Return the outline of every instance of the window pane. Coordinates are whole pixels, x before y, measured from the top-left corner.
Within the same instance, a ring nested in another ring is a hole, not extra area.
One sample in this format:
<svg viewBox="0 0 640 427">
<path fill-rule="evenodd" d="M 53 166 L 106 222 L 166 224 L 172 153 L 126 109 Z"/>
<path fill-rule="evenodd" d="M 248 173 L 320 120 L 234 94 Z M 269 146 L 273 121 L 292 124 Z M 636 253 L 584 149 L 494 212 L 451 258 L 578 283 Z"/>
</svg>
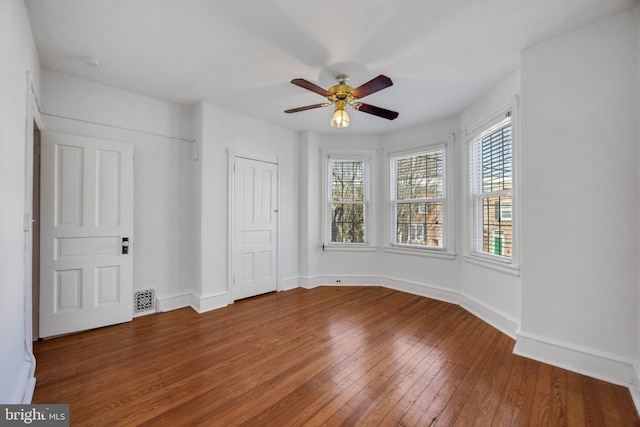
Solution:
<svg viewBox="0 0 640 427">
<path fill-rule="evenodd" d="M 419 203 L 398 203 L 396 210 L 396 243 L 403 244 L 420 245 L 436 247 L 443 247 L 443 221 L 442 202 L 423 202 Z"/>
<path fill-rule="evenodd" d="M 482 176 L 482 192 L 488 192 L 506 190 L 512 188 L 512 161 L 511 138 L 511 124 L 488 135 L 481 140 Z"/>
<path fill-rule="evenodd" d="M 364 204 L 337 204 L 333 203 L 331 211 L 331 242 L 340 243 L 364 243 Z"/>
<path fill-rule="evenodd" d="M 338 161 L 332 163 L 332 201 L 364 201 L 364 161 Z"/>
<path fill-rule="evenodd" d="M 481 249 L 485 252 L 510 258 L 512 255 L 512 233 L 511 210 L 511 196 L 504 196 L 502 197 L 492 197 L 481 199 L 482 205 L 483 248 Z"/>
<path fill-rule="evenodd" d="M 444 196 L 443 167 L 443 152 L 438 152 L 436 153 L 431 153 L 426 155 L 427 179 L 427 198 L 439 198 Z"/>
<path fill-rule="evenodd" d="M 443 172 L 443 152 L 439 151 L 433 153 L 396 159 L 396 184 L 397 200 L 436 198 L 443 197 L 444 193 Z"/>
</svg>

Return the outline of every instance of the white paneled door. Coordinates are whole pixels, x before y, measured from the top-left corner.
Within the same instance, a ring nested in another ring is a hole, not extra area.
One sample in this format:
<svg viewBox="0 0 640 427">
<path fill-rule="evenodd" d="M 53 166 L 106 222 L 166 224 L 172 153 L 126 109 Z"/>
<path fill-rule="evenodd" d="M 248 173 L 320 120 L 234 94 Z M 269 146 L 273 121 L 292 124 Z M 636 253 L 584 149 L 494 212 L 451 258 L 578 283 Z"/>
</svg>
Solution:
<svg viewBox="0 0 640 427">
<path fill-rule="evenodd" d="M 131 245 L 133 241 L 133 147 L 129 144 L 51 132 L 42 132 L 41 221 L 40 337 L 49 337 L 128 321 L 132 319 L 133 250 Z"/>
<path fill-rule="evenodd" d="M 232 294 L 233 300 L 245 298 L 277 290 L 277 276 L 276 272 L 277 260 L 277 164 L 236 157 L 234 165 L 234 210 Z"/>
</svg>

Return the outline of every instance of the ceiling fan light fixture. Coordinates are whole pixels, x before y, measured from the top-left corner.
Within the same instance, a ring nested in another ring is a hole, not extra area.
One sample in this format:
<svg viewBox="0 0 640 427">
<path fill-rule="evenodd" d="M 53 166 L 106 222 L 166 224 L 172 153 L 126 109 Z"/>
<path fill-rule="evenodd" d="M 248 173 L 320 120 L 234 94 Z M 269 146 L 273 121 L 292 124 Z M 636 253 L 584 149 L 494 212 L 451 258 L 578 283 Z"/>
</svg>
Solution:
<svg viewBox="0 0 640 427">
<path fill-rule="evenodd" d="M 345 109 L 337 107 L 335 111 L 331 120 L 331 126 L 338 128 L 344 128 L 348 127 L 350 123 L 350 119 Z"/>
</svg>

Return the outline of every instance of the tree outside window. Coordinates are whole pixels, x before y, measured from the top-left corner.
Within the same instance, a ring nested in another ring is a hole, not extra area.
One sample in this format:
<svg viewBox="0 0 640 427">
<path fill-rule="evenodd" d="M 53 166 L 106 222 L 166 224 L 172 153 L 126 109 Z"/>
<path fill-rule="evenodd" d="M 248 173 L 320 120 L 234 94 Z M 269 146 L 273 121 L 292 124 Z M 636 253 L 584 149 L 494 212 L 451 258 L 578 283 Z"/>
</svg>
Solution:
<svg viewBox="0 0 640 427">
<path fill-rule="evenodd" d="M 331 182 L 330 196 L 331 200 L 331 243 L 365 243 L 365 223 L 366 173 L 365 169 L 366 161 L 350 161 L 330 160 Z"/>
<path fill-rule="evenodd" d="M 391 158 L 391 170 L 392 192 L 391 197 L 395 231 L 392 242 L 397 245 L 411 245 L 438 248 L 444 248 L 444 222 L 445 190 L 444 157 L 444 148 L 435 150 Z"/>
</svg>

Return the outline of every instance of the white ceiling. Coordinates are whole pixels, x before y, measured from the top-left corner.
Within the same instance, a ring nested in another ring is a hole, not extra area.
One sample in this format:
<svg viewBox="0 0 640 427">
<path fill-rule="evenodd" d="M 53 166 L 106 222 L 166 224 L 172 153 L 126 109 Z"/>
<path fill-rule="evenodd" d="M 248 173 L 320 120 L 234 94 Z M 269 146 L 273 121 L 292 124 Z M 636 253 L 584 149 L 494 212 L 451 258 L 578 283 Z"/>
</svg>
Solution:
<svg viewBox="0 0 640 427">
<path fill-rule="evenodd" d="M 42 66 L 134 92 L 178 103 L 207 102 L 290 129 L 348 133 L 383 133 L 459 113 L 475 99 L 518 68 L 520 51 L 545 39 L 614 15 L 635 6 L 636 0 L 327 0 L 315 2 L 295 0 L 26 0 L 33 32 Z M 294 78 L 303 78 L 326 88 L 335 84 L 335 76 L 341 73 L 350 74 L 350 86 L 356 87 L 380 74 L 390 76 L 394 86 L 364 98 L 364 102 L 400 112 L 398 119 L 390 121 L 360 112 L 352 112 L 350 128 L 337 130 L 328 126 L 332 111 L 328 108 L 284 115 L 285 109 L 323 102 L 323 97 L 288 83 Z M 90 67 L 83 60 L 88 57 L 96 58 L 104 64 L 100 68 Z"/>
</svg>

